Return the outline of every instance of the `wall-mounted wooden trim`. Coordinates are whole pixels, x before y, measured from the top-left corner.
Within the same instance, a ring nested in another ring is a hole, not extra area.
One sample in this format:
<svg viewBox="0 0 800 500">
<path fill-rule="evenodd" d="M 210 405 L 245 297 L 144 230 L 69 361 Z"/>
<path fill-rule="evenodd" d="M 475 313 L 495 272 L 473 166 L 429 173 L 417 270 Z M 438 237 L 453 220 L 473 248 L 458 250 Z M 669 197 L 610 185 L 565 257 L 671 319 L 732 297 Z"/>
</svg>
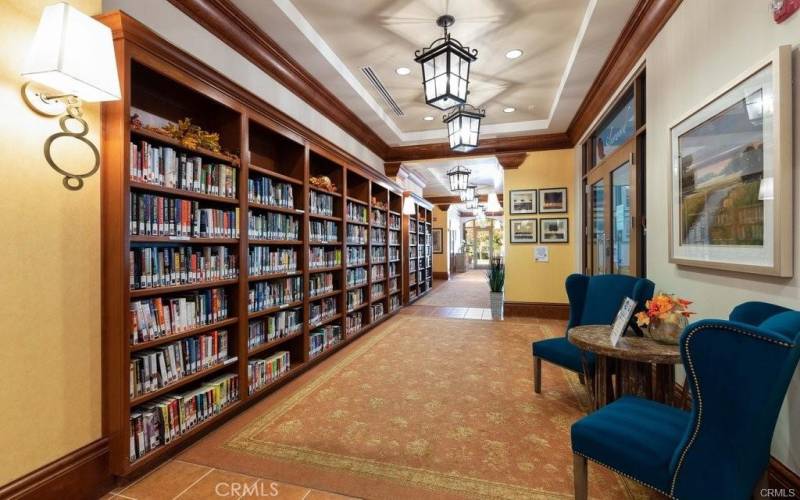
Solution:
<svg viewBox="0 0 800 500">
<path fill-rule="evenodd" d="M 494 155 L 505 153 L 519 153 L 545 150 L 566 149 L 571 148 L 572 144 L 565 133 L 547 134 L 481 139 L 478 147 L 467 153 L 460 153 L 452 151 L 448 143 L 438 143 L 391 147 L 384 158 L 387 161 L 414 161 L 444 158 L 459 158 Z"/>
<path fill-rule="evenodd" d="M 498 162 L 505 170 L 518 169 L 524 161 L 527 156 L 527 152 L 523 152 L 519 153 L 511 153 L 501 154 L 497 155 Z"/>
<path fill-rule="evenodd" d="M 504 316 L 533 317 L 545 319 L 568 319 L 569 315 L 569 304 L 563 303 L 527 302 L 507 302 L 504 303 Z"/>
<path fill-rule="evenodd" d="M 195 21 L 306 102 L 380 157 L 385 156 L 388 145 L 350 109 L 319 81 L 306 70 L 247 16 L 229 0 L 168 0 L 175 6 Z"/>
<path fill-rule="evenodd" d="M 448 272 L 435 272 L 435 270 L 432 274 L 433 279 L 436 280 L 449 280 L 450 278 L 450 273 Z"/>
<path fill-rule="evenodd" d="M 113 480 L 110 474 L 108 462 L 109 454 L 109 443 L 107 438 L 101 438 L 86 445 L 5 485 L 0 487 L 0 498 L 9 499 L 52 500 L 71 499 L 97 499 L 113 487 Z"/>
<path fill-rule="evenodd" d="M 443 205 L 458 204 L 462 202 L 458 196 L 429 196 L 425 198 L 428 202 L 434 205 Z M 479 194 L 478 198 L 480 202 L 488 202 L 488 194 Z M 503 193 L 497 193 L 498 200 L 502 206 L 503 200 Z"/>
<path fill-rule="evenodd" d="M 635 67 L 650 44 L 679 6 L 682 0 L 640 0 L 627 22 L 570 124 L 567 131 L 570 141 L 573 145 L 577 144 Z"/>
<path fill-rule="evenodd" d="M 401 169 L 402 163 L 401 161 L 393 161 L 389 162 L 384 162 L 384 173 L 389 177 L 396 177 Z"/>
</svg>

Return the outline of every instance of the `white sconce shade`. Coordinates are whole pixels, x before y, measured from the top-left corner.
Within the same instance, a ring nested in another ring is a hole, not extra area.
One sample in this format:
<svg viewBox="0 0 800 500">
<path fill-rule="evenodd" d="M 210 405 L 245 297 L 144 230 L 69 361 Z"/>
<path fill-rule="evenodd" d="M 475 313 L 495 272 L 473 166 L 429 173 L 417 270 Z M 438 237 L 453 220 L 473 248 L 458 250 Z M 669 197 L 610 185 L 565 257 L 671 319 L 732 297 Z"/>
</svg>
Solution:
<svg viewBox="0 0 800 500">
<path fill-rule="evenodd" d="M 402 213 L 406 215 L 413 215 L 416 213 L 416 209 L 415 204 L 412 198 L 410 197 L 406 197 L 404 201 Z"/>
<path fill-rule="evenodd" d="M 45 8 L 21 74 L 29 79 L 67 95 L 74 95 L 86 102 L 106 101 L 120 99 L 120 90 L 111 29 L 65 3 L 59 3 Z"/>
<path fill-rule="evenodd" d="M 494 192 L 488 193 L 488 199 L 487 210 L 490 212 L 497 212 L 502 211 L 502 207 L 499 202 L 498 195 Z"/>
</svg>

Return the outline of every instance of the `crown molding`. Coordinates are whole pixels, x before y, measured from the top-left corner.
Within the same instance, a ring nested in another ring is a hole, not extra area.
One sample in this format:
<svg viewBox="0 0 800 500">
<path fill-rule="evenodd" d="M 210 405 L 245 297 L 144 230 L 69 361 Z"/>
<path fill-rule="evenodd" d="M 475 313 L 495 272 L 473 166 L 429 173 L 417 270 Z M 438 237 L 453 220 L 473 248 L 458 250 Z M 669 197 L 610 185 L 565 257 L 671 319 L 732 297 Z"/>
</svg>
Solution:
<svg viewBox="0 0 800 500">
<path fill-rule="evenodd" d="M 535 151 L 571 148 L 573 146 L 565 132 L 558 134 L 546 134 L 523 136 L 482 139 L 476 148 L 467 153 L 452 152 L 448 143 L 438 143 L 391 147 L 384 159 L 386 161 L 414 161 L 447 158 L 459 158 L 496 155 L 506 153 L 524 153 Z"/>
<path fill-rule="evenodd" d="M 451 196 L 431 196 L 425 197 L 429 202 L 434 205 L 445 205 L 458 204 L 463 203 L 459 196 L 449 195 Z M 479 202 L 485 203 L 488 202 L 488 194 L 480 194 L 478 196 Z M 503 201 L 503 193 L 497 193 L 499 203 L 502 205 Z"/>
</svg>

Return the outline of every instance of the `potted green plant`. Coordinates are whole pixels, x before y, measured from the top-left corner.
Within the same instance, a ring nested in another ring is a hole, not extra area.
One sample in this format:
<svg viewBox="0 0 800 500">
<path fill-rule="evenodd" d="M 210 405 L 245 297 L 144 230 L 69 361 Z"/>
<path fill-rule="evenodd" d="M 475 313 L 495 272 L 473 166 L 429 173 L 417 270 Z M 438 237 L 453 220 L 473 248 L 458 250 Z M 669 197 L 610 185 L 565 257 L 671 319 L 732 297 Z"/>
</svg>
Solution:
<svg viewBox="0 0 800 500">
<path fill-rule="evenodd" d="M 504 292 L 505 270 L 504 265 L 501 258 L 494 258 L 491 262 L 490 268 L 487 272 L 487 279 L 490 289 L 490 295 L 491 313 L 493 319 L 503 319 Z"/>
</svg>

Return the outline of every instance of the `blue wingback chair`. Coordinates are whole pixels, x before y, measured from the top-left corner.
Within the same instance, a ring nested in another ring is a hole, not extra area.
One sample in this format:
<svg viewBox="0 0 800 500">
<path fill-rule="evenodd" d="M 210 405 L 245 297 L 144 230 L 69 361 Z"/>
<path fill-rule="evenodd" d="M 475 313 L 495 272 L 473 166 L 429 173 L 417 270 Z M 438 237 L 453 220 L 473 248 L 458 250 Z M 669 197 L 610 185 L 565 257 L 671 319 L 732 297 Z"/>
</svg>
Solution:
<svg viewBox="0 0 800 500">
<path fill-rule="evenodd" d="M 586 462 L 587 458 L 635 480 L 672 498 L 687 500 L 716 498 L 734 500 L 748 499 L 768 467 L 770 445 L 778 414 L 800 356 L 800 312 L 765 303 L 749 302 L 736 307 L 730 315 L 730 320 L 704 320 L 688 325 L 681 336 L 681 354 L 693 400 L 692 411 L 685 411 L 652 401 L 635 397 L 624 397 L 581 419 L 572 426 L 572 448 L 575 455 L 575 498 L 585 500 L 587 487 Z"/>
<path fill-rule="evenodd" d="M 570 307 L 567 329 L 581 325 L 604 324 L 608 325 L 613 322 L 624 298 L 629 297 L 637 301 L 641 306 L 653 296 L 654 283 L 647 279 L 621 275 L 604 275 L 588 276 L 580 274 L 573 274 L 567 277 L 565 285 Z M 581 351 L 567 340 L 566 331 L 564 336 L 533 342 L 532 347 L 534 366 L 534 389 L 536 393 L 541 393 L 541 359 L 545 360 L 583 375 Z M 590 375 L 594 373 L 594 355 L 586 352 L 587 370 Z"/>
</svg>

